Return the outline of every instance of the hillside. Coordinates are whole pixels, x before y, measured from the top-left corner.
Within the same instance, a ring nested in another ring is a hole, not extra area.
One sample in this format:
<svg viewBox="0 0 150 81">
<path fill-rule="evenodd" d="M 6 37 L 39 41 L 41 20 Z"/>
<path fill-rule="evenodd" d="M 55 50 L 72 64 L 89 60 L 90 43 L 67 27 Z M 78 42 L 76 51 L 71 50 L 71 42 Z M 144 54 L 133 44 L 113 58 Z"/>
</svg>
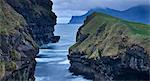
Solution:
<svg viewBox="0 0 150 81">
<path fill-rule="evenodd" d="M 69 23 L 83 23 L 87 16 L 88 16 L 95 12 L 101 12 L 115 17 L 122 18 L 129 21 L 141 22 L 142 23 L 150 24 L 150 14 L 149 16 L 150 12 L 150 6 L 148 5 L 140 5 L 138 6 L 132 7 L 126 10 L 122 11 L 120 11 L 108 8 L 105 9 L 99 8 L 92 9 L 90 10 L 85 14 L 81 16 L 73 16 L 70 21 Z"/>
<path fill-rule="evenodd" d="M 108 80 L 109 81 L 119 80 L 123 81 L 128 80 L 137 80 L 135 81 L 146 80 L 146 81 L 150 80 L 149 76 L 150 66 L 150 25 L 126 21 L 121 19 L 104 14 L 100 13 L 93 13 L 92 15 L 88 16 L 88 17 L 85 21 L 84 26 L 80 27 L 77 34 L 76 42 L 77 43 L 72 46 L 69 48 L 70 53 L 68 56 L 69 59 L 71 64 L 70 71 L 77 75 L 83 75 L 87 78 L 92 79 L 95 81 L 100 81 L 100 80 L 104 81 Z M 141 77 L 140 74 L 144 74 Z M 126 75 L 129 74 L 131 75 Z"/>
</svg>

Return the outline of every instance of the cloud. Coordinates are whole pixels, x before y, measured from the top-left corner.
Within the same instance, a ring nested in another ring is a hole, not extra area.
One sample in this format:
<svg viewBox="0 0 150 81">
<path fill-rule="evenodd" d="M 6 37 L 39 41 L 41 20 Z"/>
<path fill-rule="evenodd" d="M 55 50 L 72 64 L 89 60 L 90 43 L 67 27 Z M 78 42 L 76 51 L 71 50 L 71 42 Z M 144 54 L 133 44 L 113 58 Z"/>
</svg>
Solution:
<svg viewBox="0 0 150 81">
<path fill-rule="evenodd" d="M 52 0 L 54 4 L 54 5 L 53 9 L 56 10 L 67 10 L 65 9 L 70 10 L 88 10 L 92 8 L 99 7 L 108 7 L 113 9 L 122 10 L 129 8 L 133 6 L 147 4 L 149 4 L 150 2 L 149 0 Z"/>
</svg>

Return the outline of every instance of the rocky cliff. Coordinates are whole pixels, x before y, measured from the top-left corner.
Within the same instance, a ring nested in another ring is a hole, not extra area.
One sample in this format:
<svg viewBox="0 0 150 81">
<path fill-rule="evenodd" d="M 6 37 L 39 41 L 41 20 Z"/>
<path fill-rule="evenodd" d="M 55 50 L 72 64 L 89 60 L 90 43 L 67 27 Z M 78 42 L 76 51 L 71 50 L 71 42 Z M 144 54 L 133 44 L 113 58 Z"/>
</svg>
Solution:
<svg viewBox="0 0 150 81">
<path fill-rule="evenodd" d="M 22 15 L 25 19 L 28 25 L 28 30 L 31 35 L 33 39 L 34 40 L 40 45 L 49 43 L 50 42 L 56 42 L 58 41 L 60 37 L 58 36 L 54 36 L 53 31 L 54 33 L 54 26 L 56 23 L 56 16 L 52 11 L 52 2 L 49 0 L 5 0 L 8 4 L 12 6 L 16 11 L 17 12 Z"/>
<path fill-rule="evenodd" d="M 52 3 L 48 0 L 22 0 L 0 0 L 0 81 L 34 81 L 34 72 L 36 63 L 35 58 L 39 50 L 38 51 L 38 46 L 44 43 L 48 43 L 49 39 L 51 41 L 52 39 L 55 43 L 56 40 L 53 39 L 57 39 L 60 37 L 54 37 L 53 32 L 54 31 L 53 26 L 54 26 L 56 21 L 56 17 L 52 11 L 51 13 L 51 7 Z"/>
<path fill-rule="evenodd" d="M 149 81 L 150 79 L 150 29 L 150 25 L 142 24 L 140 23 L 130 22 L 117 18 L 107 15 L 100 13 L 93 13 L 92 15 L 88 16 L 82 27 L 80 27 L 77 33 L 76 44 L 70 47 L 69 52 L 68 58 L 70 61 L 71 67 L 68 69 L 76 75 L 81 75 L 85 76 L 85 78 L 91 79 L 95 81 L 127 81 L 125 80 L 134 81 Z"/>
</svg>

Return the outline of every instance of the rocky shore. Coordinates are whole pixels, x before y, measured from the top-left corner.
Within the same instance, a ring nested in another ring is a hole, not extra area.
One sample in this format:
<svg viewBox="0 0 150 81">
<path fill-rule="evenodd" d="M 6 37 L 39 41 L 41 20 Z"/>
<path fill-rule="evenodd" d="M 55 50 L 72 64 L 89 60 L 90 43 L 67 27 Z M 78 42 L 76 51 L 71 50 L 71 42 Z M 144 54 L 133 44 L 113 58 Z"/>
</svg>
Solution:
<svg viewBox="0 0 150 81">
<path fill-rule="evenodd" d="M 60 37 L 58 36 L 54 36 L 53 31 L 54 33 L 54 26 L 56 23 L 56 16 L 52 11 L 52 2 L 49 0 L 0 0 L 0 81 L 35 81 L 34 74 L 36 63 L 35 58 L 39 51 L 39 46 L 43 44 L 46 44 L 50 42 L 56 42 L 58 41 Z"/>
<path fill-rule="evenodd" d="M 149 48 L 150 42 L 150 36 L 149 38 L 150 33 L 148 31 L 150 30 L 150 26 L 138 23 L 124 21 L 124 20 L 100 13 L 94 13 L 88 17 L 85 22 L 83 26 L 79 28 L 77 35 L 77 43 L 70 47 L 69 52 L 68 58 L 70 61 L 71 67 L 70 65 L 69 71 L 76 75 L 83 75 L 85 78 L 90 79 L 94 81 L 149 81 L 150 79 L 150 50 L 149 52 L 150 46 Z M 144 28 L 139 28 L 142 27 Z"/>
</svg>

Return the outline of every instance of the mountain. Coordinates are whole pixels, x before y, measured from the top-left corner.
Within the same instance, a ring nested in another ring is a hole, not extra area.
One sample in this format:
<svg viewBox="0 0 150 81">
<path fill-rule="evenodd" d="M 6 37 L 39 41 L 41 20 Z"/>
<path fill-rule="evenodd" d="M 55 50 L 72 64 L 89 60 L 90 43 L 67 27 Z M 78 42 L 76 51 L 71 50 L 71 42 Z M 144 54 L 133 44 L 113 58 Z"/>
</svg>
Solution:
<svg viewBox="0 0 150 81">
<path fill-rule="evenodd" d="M 85 78 L 91 79 L 94 81 L 144 81 L 148 81 L 150 80 L 149 76 L 150 66 L 150 25 L 146 24 L 131 22 L 117 18 L 112 16 L 97 12 L 96 12 L 87 17 L 87 18 L 84 23 L 79 29 L 77 33 L 76 42 L 74 45 L 69 48 L 69 53 L 68 58 L 70 61 L 71 67 L 70 65 L 69 71 L 74 73 L 73 74 L 77 75 L 81 75 L 85 76 Z"/>
<path fill-rule="evenodd" d="M 144 23 L 149 24 L 150 22 L 150 14 L 149 16 L 150 12 L 150 6 L 148 5 L 139 5 L 141 6 L 136 6 L 123 11 L 119 11 L 112 9 L 108 8 L 104 9 L 100 8 L 92 9 L 85 14 L 81 16 L 73 16 L 69 23 L 83 23 L 87 16 L 88 16 L 94 12 L 100 12 L 113 16 L 120 18 L 127 19 L 125 20 L 131 21 Z"/>
<path fill-rule="evenodd" d="M 35 81 L 34 74 L 36 63 L 35 58 L 39 51 L 39 45 L 44 44 L 50 42 L 54 42 L 59 39 L 59 37 L 55 37 L 53 33 L 54 29 L 54 25 L 56 24 L 56 16 L 52 11 L 52 2 L 49 0 L 0 0 L 0 81 Z"/>
</svg>

